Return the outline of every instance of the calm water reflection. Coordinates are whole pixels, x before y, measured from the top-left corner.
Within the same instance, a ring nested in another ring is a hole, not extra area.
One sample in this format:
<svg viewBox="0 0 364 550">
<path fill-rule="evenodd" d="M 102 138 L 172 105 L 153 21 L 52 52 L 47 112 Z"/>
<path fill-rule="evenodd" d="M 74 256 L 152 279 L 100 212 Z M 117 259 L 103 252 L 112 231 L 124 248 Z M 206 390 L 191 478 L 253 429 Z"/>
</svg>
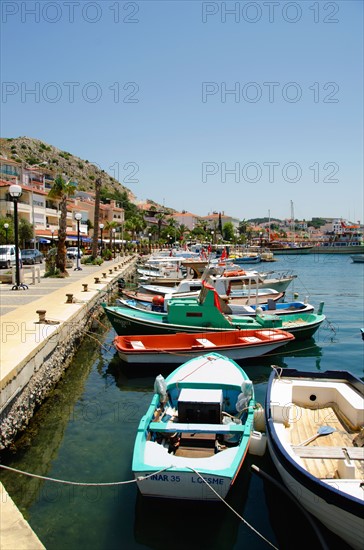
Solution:
<svg viewBox="0 0 364 550">
<path fill-rule="evenodd" d="M 89 482 L 132 481 L 131 463 L 134 439 L 138 423 L 150 401 L 155 376 L 161 372 L 166 375 L 175 367 L 153 365 L 128 367 L 120 361 L 112 346 L 114 331 L 107 327 L 98 337 L 102 346 L 91 339 L 85 340 L 72 364 L 54 392 L 38 411 L 25 434 L 19 438 L 12 451 L 1 454 L 2 461 L 17 468 L 60 479 Z M 167 544 L 175 548 L 232 549 L 245 547 L 251 549 L 269 548 L 267 544 L 225 506 L 150 501 L 140 496 L 134 483 L 108 488 L 76 487 L 53 484 L 2 471 L 1 480 L 48 550 L 87 548 L 91 550 L 104 549 L 164 548 Z M 287 294 L 287 302 L 297 291 L 300 300 L 309 295 L 309 301 L 317 307 L 322 299 L 327 320 L 312 339 L 299 343 L 295 342 L 271 355 L 240 363 L 254 382 L 257 401 L 263 404 L 272 364 L 305 370 L 347 369 L 363 377 L 363 345 L 360 329 L 363 325 L 363 265 L 352 264 L 348 257 L 309 256 L 283 257 L 268 268 L 292 269 L 298 276 Z M 251 463 L 259 465 L 264 471 L 276 475 L 269 456 L 258 457 L 249 456 L 227 500 L 231 506 L 265 537 L 279 548 L 297 547 L 297 537 L 305 547 L 317 547 L 316 539 L 301 513 L 281 491 L 251 472 Z M 327 534 L 331 548 L 339 542 Z M 287 532 L 287 524 L 295 531 L 291 539 Z"/>
</svg>

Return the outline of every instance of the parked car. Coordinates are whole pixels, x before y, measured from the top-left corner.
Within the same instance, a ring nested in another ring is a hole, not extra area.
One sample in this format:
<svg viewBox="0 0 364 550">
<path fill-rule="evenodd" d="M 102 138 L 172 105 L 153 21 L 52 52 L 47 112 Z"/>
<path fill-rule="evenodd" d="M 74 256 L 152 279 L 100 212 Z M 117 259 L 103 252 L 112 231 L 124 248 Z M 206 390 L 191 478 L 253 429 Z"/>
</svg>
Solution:
<svg viewBox="0 0 364 550">
<path fill-rule="evenodd" d="M 0 246 L 0 268 L 9 268 L 14 265 L 15 265 L 16 261 L 15 245 L 4 245 Z"/>
<path fill-rule="evenodd" d="M 21 260 L 24 266 L 25 265 L 30 265 L 38 263 L 42 265 L 44 256 L 39 250 L 35 249 L 26 249 L 21 251 Z"/>
<path fill-rule="evenodd" d="M 76 247 L 68 247 L 67 250 L 67 255 L 69 258 L 76 259 L 77 257 L 78 252 L 78 248 Z M 81 258 L 83 254 L 81 248 L 80 251 L 80 256 Z"/>
</svg>

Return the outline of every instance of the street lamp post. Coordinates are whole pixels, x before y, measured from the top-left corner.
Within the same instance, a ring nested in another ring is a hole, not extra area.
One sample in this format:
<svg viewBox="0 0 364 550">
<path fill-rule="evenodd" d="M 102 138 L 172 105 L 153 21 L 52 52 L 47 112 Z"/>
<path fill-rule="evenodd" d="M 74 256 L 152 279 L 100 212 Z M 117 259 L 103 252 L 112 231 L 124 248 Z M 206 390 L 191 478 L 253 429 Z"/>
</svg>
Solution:
<svg viewBox="0 0 364 550">
<path fill-rule="evenodd" d="M 51 241 L 51 245 L 53 248 L 54 244 L 54 229 L 52 229 L 51 232 L 51 237 L 52 235 Z"/>
<path fill-rule="evenodd" d="M 151 253 L 151 239 L 152 235 L 150 232 L 148 236 L 149 238 L 149 253 Z"/>
<path fill-rule="evenodd" d="M 100 232 L 101 241 L 100 245 L 101 255 L 102 257 L 103 245 L 103 234 L 104 224 L 102 223 L 99 224 Z"/>
<path fill-rule="evenodd" d="M 113 256 L 115 261 L 116 255 L 116 245 L 115 241 L 116 237 L 116 228 L 112 228 L 113 242 Z"/>
<path fill-rule="evenodd" d="M 73 270 L 82 270 L 82 268 L 80 266 L 80 221 L 82 217 L 81 213 L 76 213 L 75 216 L 75 218 L 77 222 L 77 251 L 76 268 Z"/>
<path fill-rule="evenodd" d="M 168 244 L 167 242 L 169 248 L 170 245 L 170 236 L 171 235 L 167 234 Z"/>
<path fill-rule="evenodd" d="M 4 224 L 5 233 L 6 245 L 8 244 L 8 234 L 9 224 L 7 223 Z"/>
<path fill-rule="evenodd" d="M 15 242 L 16 264 L 16 284 L 12 288 L 12 290 L 28 289 L 28 286 L 20 282 L 20 272 L 19 249 L 19 242 L 18 219 L 18 200 L 22 193 L 22 189 L 20 185 L 14 184 L 9 187 L 9 192 L 12 198 L 14 206 L 14 224 Z"/>
<path fill-rule="evenodd" d="M 214 243 L 214 230 L 212 230 L 211 233 L 211 242 Z"/>
</svg>

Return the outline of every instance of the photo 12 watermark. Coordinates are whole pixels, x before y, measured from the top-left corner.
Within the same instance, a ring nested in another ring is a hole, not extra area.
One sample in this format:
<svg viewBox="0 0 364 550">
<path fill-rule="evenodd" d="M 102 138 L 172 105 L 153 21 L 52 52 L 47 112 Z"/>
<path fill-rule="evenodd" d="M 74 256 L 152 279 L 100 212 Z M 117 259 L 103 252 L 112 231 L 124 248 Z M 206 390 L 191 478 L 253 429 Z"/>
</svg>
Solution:
<svg viewBox="0 0 364 550">
<path fill-rule="evenodd" d="M 57 103 L 62 102 L 72 104 L 78 102 L 83 102 L 91 104 L 97 103 L 103 101 L 111 101 L 115 103 L 134 104 L 140 101 L 139 90 L 139 85 L 135 82 L 114 82 L 110 84 L 102 84 L 95 81 L 91 82 L 63 81 L 65 82 L 41 82 L 37 81 L 29 82 L 3 81 L 1 85 L 1 103 L 7 103 L 14 100 L 23 103 Z"/>
<path fill-rule="evenodd" d="M 306 1 L 302 2 L 266 1 L 241 1 L 239 2 L 202 2 L 201 9 L 201 19 L 204 24 L 219 22 L 225 24 L 233 23 L 238 24 L 280 23 L 295 24 L 302 22 L 311 22 L 315 24 L 337 24 L 340 20 L 339 16 L 340 6 L 338 2 L 330 2 L 318 1 L 314 2 Z"/>
<path fill-rule="evenodd" d="M 287 103 L 292 104 L 304 101 L 308 102 L 334 104 L 339 103 L 339 95 L 340 87 L 338 83 L 334 81 L 324 82 L 315 82 L 308 84 L 302 84 L 292 81 L 282 83 L 277 81 L 256 82 L 252 81 L 248 82 L 218 82 L 210 81 L 201 83 L 201 95 L 202 103 L 249 103 L 254 104 L 259 102 L 272 103 Z"/>
<path fill-rule="evenodd" d="M 279 184 L 284 182 L 290 184 L 294 184 L 300 182 L 303 178 L 306 182 L 330 184 L 335 184 L 339 183 L 338 175 L 339 171 L 339 165 L 335 162 L 331 161 L 322 163 L 316 161 L 309 165 L 304 165 L 294 161 L 285 162 L 275 161 L 267 161 L 260 163 L 254 161 L 248 162 L 215 162 L 202 162 L 201 168 L 202 183 L 210 182 L 229 183 L 256 183 L 263 181 L 273 184 Z"/>
<path fill-rule="evenodd" d="M 83 22 L 89 24 L 96 24 L 103 20 L 116 24 L 139 24 L 140 8 L 139 2 L 125 2 L 116 0 L 112 2 L 104 1 L 95 2 L 91 1 L 27 1 L 8 0 L 1 2 L 1 22 L 5 24 L 12 21 L 19 22 L 24 24 L 45 23 L 51 24 L 64 23 L 69 23 L 71 24 Z"/>
</svg>

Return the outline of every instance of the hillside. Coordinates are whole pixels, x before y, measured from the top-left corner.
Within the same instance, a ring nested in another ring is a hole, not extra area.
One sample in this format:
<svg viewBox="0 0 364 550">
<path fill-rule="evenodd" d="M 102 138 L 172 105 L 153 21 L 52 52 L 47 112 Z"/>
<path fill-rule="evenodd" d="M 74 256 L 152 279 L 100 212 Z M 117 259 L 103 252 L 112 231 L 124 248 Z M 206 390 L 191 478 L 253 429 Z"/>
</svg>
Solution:
<svg viewBox="0 0 364 550">
<path fill-rule="evenodd" d="M 81 191 L 94 191 L 94 183 L 97 177 L 101 177 L 102 181 L 102 187 L 110 191 L 127 192 L 130 201 L 135 203 L 136 199 L 134 194 L 117 180 L 95 165 L 72 154 L 36 139 L 27 137 L 19 137 L 17 138 L 0 138 L 0 156 L 6 157 L 29 167 L 31 166 L 38 167 L 41 163 L 40 169 L 45 172 L 55 175 L 64 173 L 69 177 L 78 182 L 78 189 Z"/>
</svg>

